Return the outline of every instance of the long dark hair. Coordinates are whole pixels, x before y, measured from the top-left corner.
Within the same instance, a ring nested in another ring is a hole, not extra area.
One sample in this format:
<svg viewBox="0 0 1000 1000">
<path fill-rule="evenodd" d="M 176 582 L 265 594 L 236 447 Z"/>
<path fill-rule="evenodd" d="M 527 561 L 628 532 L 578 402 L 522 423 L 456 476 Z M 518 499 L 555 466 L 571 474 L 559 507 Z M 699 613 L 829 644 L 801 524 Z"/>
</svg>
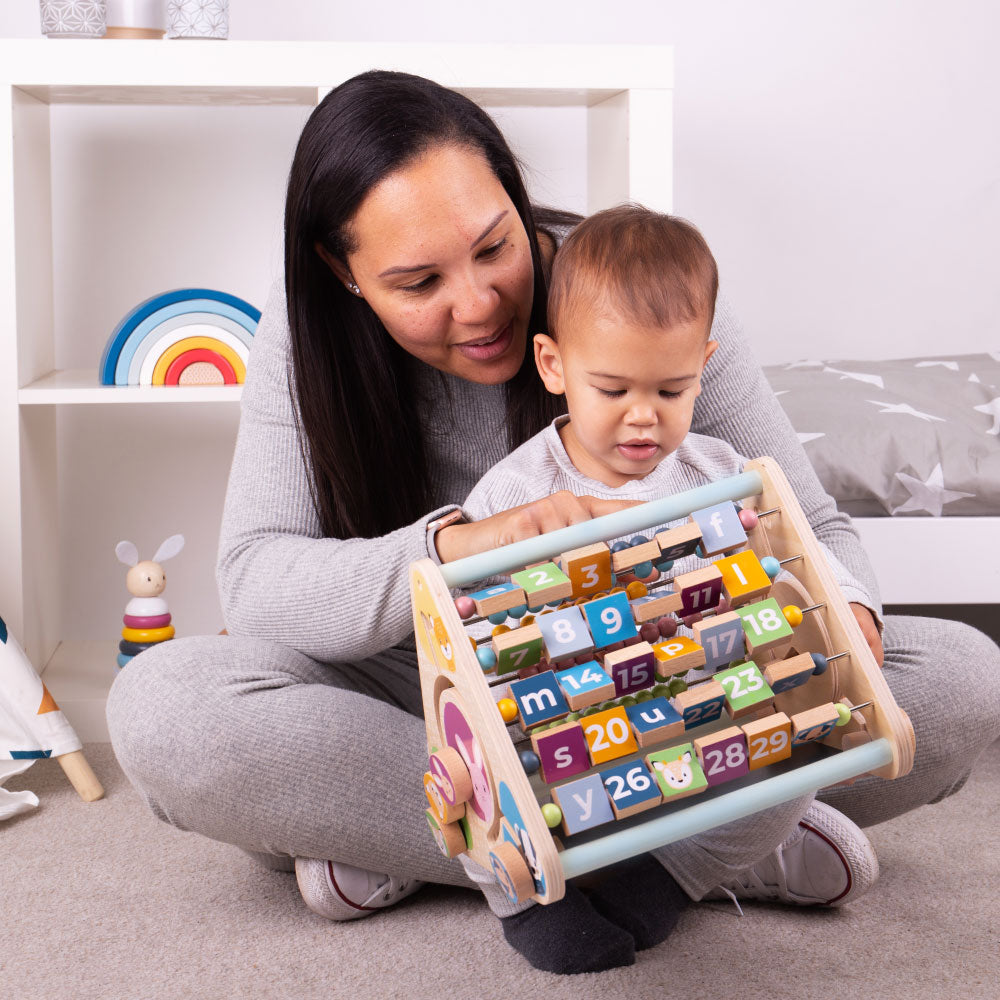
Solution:
<svg viewBox="0 0 1000 1000">
<path fill-rule="evenodd" d="M 528 331 L 545 331 L 546 282 L 536 235 L 538 225 L 569 226 L 576 217 L 544 209 L 538 218 L 529 201 L 517 161 L 493 120 L 472 101 L 427 79 L 400 73 L 373 70 L 350 79 L 329 93 L 310 116 L 299 139 L 290 172 L 285 213 L 285 280 L 291 347 L 289 385 L 297 405 L 299 436 L 323 533 L 329 537 L 375 537 L 413 522 L 432 508 L 424 444 L 413 388 L 406 383 L 410 357 L 396 344 L 368 304 L 348 292 L 317 253 L 316 243 L 346 266 L 350 246 L 346 229 L 366 195 L 378 182 L 438 143 L 456 143 L 481 151 L 516 208 L 527 232 L 534 266 L 534 296 Z M 535 371 L 532 352 L 527 349 L 521 366 L 506 386 L 508 447 L 516 447 L 562 412 L 561 400 L 546 393 Z"/>
</svg>

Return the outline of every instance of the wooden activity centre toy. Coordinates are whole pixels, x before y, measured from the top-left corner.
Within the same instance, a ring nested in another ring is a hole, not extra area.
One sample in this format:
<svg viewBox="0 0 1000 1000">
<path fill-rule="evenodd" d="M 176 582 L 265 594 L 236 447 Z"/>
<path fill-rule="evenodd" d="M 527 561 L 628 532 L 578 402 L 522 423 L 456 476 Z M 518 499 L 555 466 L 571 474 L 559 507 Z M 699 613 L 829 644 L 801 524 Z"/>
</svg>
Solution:
<svg viewBox="0 0 1000 1000">
<path fill-rule="evenodd" d="M 896 703 L 783 473 L 772 458 L 758 458 L 736 476 L 440 566 L 426 558 L 411 565 L 410 585 L 429 750 L 426 819 L 441 850 L 450 858 L 463 853 L 495 873 L 511 900 L 550 903 L 563 897 L 566 880 L 830 785 L 870 773 L 893 779 L 911 770 L 914 748 L 913 726 Z M 695 555 L 699 568 L 675 572 L 675 561 Z"/>
</svg>

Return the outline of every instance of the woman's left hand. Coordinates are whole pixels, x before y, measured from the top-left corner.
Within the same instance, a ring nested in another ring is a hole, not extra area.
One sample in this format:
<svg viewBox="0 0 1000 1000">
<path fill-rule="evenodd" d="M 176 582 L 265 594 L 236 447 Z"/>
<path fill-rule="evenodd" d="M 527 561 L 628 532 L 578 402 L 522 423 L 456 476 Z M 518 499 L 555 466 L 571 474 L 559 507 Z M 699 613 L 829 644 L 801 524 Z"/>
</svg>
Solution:
<svg viewBox="0 0 1000 1000">
<path fill-rule="evenodd" d="M 852 611 L 871 650 L 878 666 L 882 667 L 884 660 L 884 650 L 881 638 L 871 611 L 863 605 L 852 602 L 849 606 Z"/>
</svg>

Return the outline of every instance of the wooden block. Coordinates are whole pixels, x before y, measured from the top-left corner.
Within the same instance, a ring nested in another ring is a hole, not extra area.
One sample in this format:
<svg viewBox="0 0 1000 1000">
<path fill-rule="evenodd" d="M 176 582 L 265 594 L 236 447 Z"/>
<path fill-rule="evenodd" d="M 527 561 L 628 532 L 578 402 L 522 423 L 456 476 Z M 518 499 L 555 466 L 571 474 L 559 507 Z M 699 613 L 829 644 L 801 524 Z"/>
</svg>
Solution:
<svg viewBox="0 0 1000 1000">
<path fill-rule="evenodd" d="M 616 819 L 621 819 L 653 807 L 661 803 L 662 799 L 658 786 L 644 763 L 640 761 L 630 761 L 599 772 Z"/>
<path fill-rule="evenodd" d="M 425 793 L 431 810 L 441 825 L 455 823 L 464 817 L 466 810 L 465 802 L 458 803 L 450 802 L 442 794 L 442 789 L 431 772 L 426 772 L 423 781 Z"/>
<path fill-rule="evenodd" d="M 534 622 L 494 636 L 492 640 L 492 647 L 497 659 L 497 674 L 501 675 L 530 666 L 538 665 L 542 657 L 543 645 L 543 637 L 539 626 Z"/>
<path fill-rule="evenodd" d="M 755 552 L 748 549 L 730 556 L 716 560 L 714 564 L 720 571 L 723 578 L 723 589 L 732 607 L 739 607 L 766 597 L 771 587 L 771 579 L 764 570 Z"/>
<path fill-rule="evenodd" d="M 674 590 L 681 596 L 681 609 L 678 616 L 683 617 L 712 610 L 718 605 L 722 592 L 722 574 L 713 565 L 676 576 L 673 581 Z"/>
<path fill-rule="evenodd" d="M 589 596 L 612 588 L 611 552 L 607 544 L 600 542 L 563 553 L 558 560 L 560 567 L 570 580 L 573 598 Z"/>
<path fill-rule="evenodd" d="M 716 673 L 714 679 L 721 684 L 726 693 L 726 702 L 727 710 L 731 718 L 736 719 L 773 705 L 774 693 L 768 685 L 756 664 L 752 660 Z"/>
<path fill-rule="evenodd" d="M 502 583 L 476 592 L 469 595 L 475 605 L 477 614 L 484 617 L 526 604 L 526 599 L 523 589 L 512 583 Z"/>
<path fill-rule="evenodd" d="M 577 665 L 556 672 L 556 679 L 564 694 L 571 711 L 577 711 L 616 697 L 614 681 L 601 667 L 596 660 L 581 665 Z"/>
<path fill-rule="evenodd" d="M 692 742 L 710 787 L 747 774 L 749 769 L 746 739 L 741 729 L 734 726 L 696 739 Z"/>
<path fill-rule="evenodd" d="M 524 590 L 527 603 L 530 608 L 537 608 L 546 603 L 553 603 L 572 596 L 572 586 L 570 580 L 554 562 L 547 562 L 526 569 L 511 575 L 511 580 Z"/>
<path fill-rule="evenodd" d="M 790 645 L 793 633 L 776 601 L 772 598 L 768 598 L 763 601 L 744 607 L 738 611 L 743 621 L 747 645 L 748 655 L 753 656 L 768 650 L 775 656 L 780 658 Z"/>
<path fill-rule="evenodd" d="M 472 798 L 473 790 L 472 779 L 468 769 L 460 753 L 452 747 L 445 747 L 429 756 L 429 771 L 440 788 L 444 800 L 453 805 L 465 802 Z"/>
<path fill-rule="evenodd" d="M 660 549 L 659 561 L 666 560 L 677 560 L 692 554 L 701 542 L 701 531 L 696 524 L 689 522 L 679 526 L 657 533 L 655 539 Z"/>
<path fill-rule="evenodd" d="M 776 695 L 807 683 L 812 676 L 815 665 L 808 653 L 801 653 L 783 660 L 774 661 L 766 666 L 764 670 L 764 678 Z"/>
<path fill-rule="evenodd" d="M 562 813 L 562 826 L 565 833 L 571 835 L 614 820 L 614 815 L 603 782 L 598 774 L 592 774 L 552 788 L 552 798 Z"/>
<path fill-rule="evenodd" d="M 432 810 L 428 809 L 425 814 L 428 824 L 440 850 L 447 858 L 454 858 L 468 850 L 468 846 L 461 823 L 442 824 Z"/>
<path fill-rule="evenodd" d="M 580 608 L 572 604 L 571 606 L 537 616 L 534 623 L 540 629 L 548 659 L 553 662 L 592 652 L 594 648 L 594 643 Z"/>
<path fill-rule="evenodd" d="M 659 561 L 662 557 L 660 547 L 654 539 L 644 543 L 626 548 L 612 553 L 612 568 L 615 573 L 621 573 L 645 562 L 652 562 Z"/>
<path fill-rule="evenodd" d="M 727 612 L 694 623 L 692 627 L 695 642 L 703 648 L 705 653 L 704 670 L 713 671 L 744 659 L 746 652 L 746 644 L 742 621 L 736 612 Z"/>
<path fill-rule="evenodd" d="M 791 722 L 786 714 L 779 712 L 754 721 L 745 723 L 740 726 L 746 739 L 749 759 L 749 769 L 754 770 L 788 758 L 791 754 Z"/>
<path fill-rule="evenodd" d="M 683 715 L 664 697 L 658 697 L 624 708 L 639 747 L 645 749 L 665 742 L 673 737 L 682 735 L 685 729 Z"/>
<path fill-rule="evenodd" d="M 725 691 L 715 679 L 694 685 L 687 690 L 673 697 L 673 704 L 683 716 L 686 730 L 720 719 L 725 702 Z"/>
<path fill-rule="evenodd" d="M 671 590 L 666 590 L 631 601 L 633 616 L 636 622 L 640 624 L 649 621 L 654 621 L 660 618 L 681 611 L 681 595 Z"/>
<path fill-rule="evenodd" d="M 830 735 L 840 716 L 834 703 L 827 703 L 808 710 L 791 715 L 792 746 L 798 746 L 810 742 L 823 739 Z"/>
<path fill-rule="evenodd" d="M 530 677 L 510 682 L 510 695 L 517 703 L 521 725 L 526 731 L 535 726 L 561 718 L 569 714 L 569 707 L 552 671 L 546 671 Z"/>
<path fill-rule="evenodd" d="M 599 649 L 632 638 L 639 634 L 633 617 L 629 600 L 626 592 L 619 592 L 583 604 L 582 608 L 595 644 Z"/>
<path fill-rule="evenodd" d="M 542 779 L 548 784 L 568 778 L 587 770 L 591 767 L 586 738 L 579 722 L 570 722 L 563 725 L 535 732 L 531 736 L 532 745 L 539 759 Z"/>
<path fill-rule="evenodd" d="M 706 777 L 699 762 L 695 757 L 691 742 L 676 746 L 647 755 L 646 762 L 656 779 L 664 801 L 672 801 L 704 791 L 708 784 Z"/>
<path fill-rule="evenodd" d="M 605 711 L 586 716 L 580 720 L 587 740 L 590 757 L 593 765 L 598 765 L 636 752 L 638 748 L 628 717 L 624 708 L 616 706 Z"/>
<path fill-rule="evenodd" d="M 730 552 L 747 544 L 747 536 L 738 515 L 735 505 L 731 500 L 690 513 L 691 521 L 697 524 L 702 536 L 701 549 L 705 558 Z"/>
<path fill-rule="evenodd" d="M 653 686 L 656 681 L 656 659 L 653 647 L 648 643 L 644 641 L 605 654 L 603 660 L 604 672 L 614 680 L 616 696 L 623 696 L 632 692 Z"/>
<path fill-rule="evenodd" d="M 698 669 L 705 664 L 705 650 L 686 635 L 677 635 L 669 639 L 653 644 L 653 649 L 656 660 L 656 672 L 658 677 L 664 679 L 691 669 Z"/>
</svg>

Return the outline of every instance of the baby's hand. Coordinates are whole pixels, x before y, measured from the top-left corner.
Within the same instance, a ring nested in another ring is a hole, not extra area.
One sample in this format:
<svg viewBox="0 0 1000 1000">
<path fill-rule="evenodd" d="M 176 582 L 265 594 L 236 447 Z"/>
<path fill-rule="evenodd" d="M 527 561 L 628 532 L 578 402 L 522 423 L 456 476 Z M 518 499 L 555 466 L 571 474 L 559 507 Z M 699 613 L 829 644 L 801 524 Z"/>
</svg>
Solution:
<svg viewBox="0 0 1000 1000">
<path fill-rule="evenodd" d="M 884 647 L 871 611 L 863 605 L 852 602 L 849 606 L 855 617 L 879 667 L 882 667 L 884 660 Z"/>
<path fill-rule="evenodd" d="M 608 500 L 585 495 L 577 497 L 568 491 L 560 491 L 540 500 L 519 506 L 473 523 L 452 525 L 438 531 L 435 540 L 438 554 L 443 562 L 449 562 L 607 514 L 635 505 L 641 501 Z"/>
</svg>

